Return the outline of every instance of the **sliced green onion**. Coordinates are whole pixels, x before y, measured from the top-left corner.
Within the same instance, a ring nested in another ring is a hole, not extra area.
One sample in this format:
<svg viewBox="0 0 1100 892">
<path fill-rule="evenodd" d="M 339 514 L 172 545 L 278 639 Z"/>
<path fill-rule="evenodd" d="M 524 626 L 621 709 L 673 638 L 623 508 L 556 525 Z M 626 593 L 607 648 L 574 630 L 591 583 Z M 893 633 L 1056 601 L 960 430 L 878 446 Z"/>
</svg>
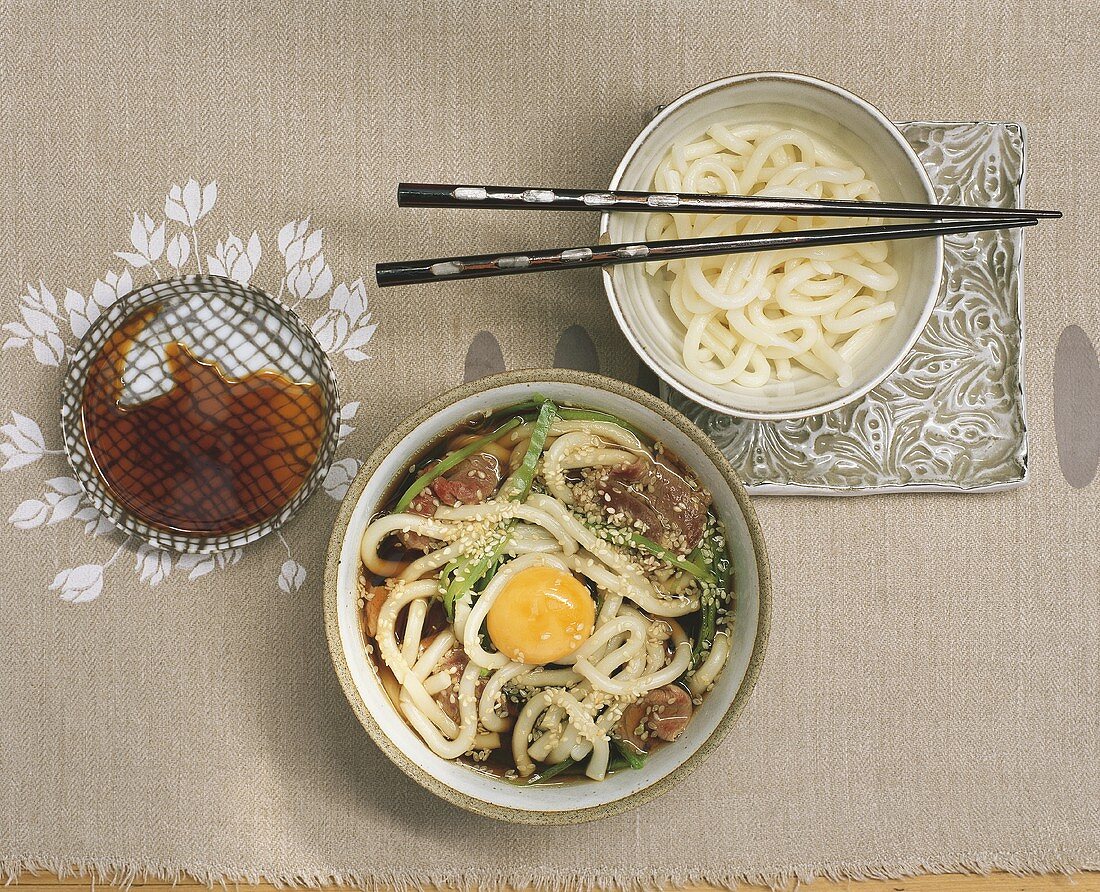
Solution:
<svg viewBox="0 0 1100 892">
<path fill-rule="evenodd" d="M 648 551 L 669 564 L 685 571 L 706 583 L 713 585 L 717 583 L 717 578 L 711 571 L 687 558 L 682 557 L 640 534 L 632 533 L 629 538 L 630 543 L 637 549 Z"/>
<path fill-rule="evenodd" d="M 526 500 L 532 486 L 538 461 L 542 453 L 549 430 L 557 415 L 557 407 L 548 399 L 542 405 L 532 430 L 529 444 L 522 462 L 512 477 L 511 490 L 507 497 L 512 501 L 521 502 Z"/>
<path fill-rule="evenodd" d="M 633 747 L 615 738 L 611 738 L 617 752 L 628 765 L 635 770 L 643 768 L 645 764 L 646 754 L 638 751 Z"/>
<path fill-rule="evenodd" d="M 715 587 L 704 592 L 701 607 L 701 617 L 697 640 L 693 650 L 690 665 L 692 669 L 697 668 L 705 659 L 712 647 L 716 629 L 718 591 Z"/>
<path fill-rule="evenodd" d="M 453 620 L 455 605 L 482 580 L 492 575 L 503 554 L 509 538 L 512 521 L 507 521 L 500 527 L 501 539 L 477 560 L 458 558 L 450 575 L 450 581 L 443 594 L 443 604 L 449 618 Z M 512 491 L 508 497 L 513 501 L 524 501 L 530 491 L 538 460 L 541 455 L 550 426 L 556 416 L 554 403 L 547 401 L 542 403 L 523 462 L 512 477 Z M 493 440 L 520 424 L 520 419 L 514 418 L 491 434 L 472 443 L 459 452 L 475 451 L 480 445 Z M 445 568 L 443 578 L 447 578 L 448 574 Z"/>
<path fill-rule="evenodd" d="M 449 619 L 453 621 L 455 606 L 482 578 L 493 573 L 508 542 L 507 527 L 505 527 L 500 541 L 481 557 L 475 560 L 461 558 L 456 562 L 457 566 L 443 595 L 443 605 Z"/>
<path fill-rule="evenodd" d="M 529 785 L 539 783 L 550 779 L 563 772 L 578 762 L 572 758 L 566 758 L 566 759 L 535 774 L 528 778 L 525 783 Z"/>
<path fill-rule="evenodd" d="M 513 418 L 492 432 L 451 453 L 430 469 L 419 476 L 396 503 L 393 513 L 402 513 L 420 492 L 445 473 L 507 432 L 519 426 L 523 422 L 518 418 Z"/>
<path fill-rule="evenodd" d="M 558 415 L 562 420 L 577 421 L 591 421 L 612 423 L 640 436 L 642 431 L 612 414 L 596 410 L 577 409 L 564 407 L 558 409 Z"/>
<path fill-rule="evenodd" d="M 702 599 L 700 625 L 696 643 L 693 649 L 691 667 L 696 668 L 703 662 L 712 647 L 717 627 L 717 615 L 719 599 L 728 595 L 728 590 L 731 567 L 725 539 L 716 524 L 710 534 L 708 544 L 711 551 L 711 565 L 715 582 L 704 590 Z"/>
<path fill-rule="evenodd" d="M 492 414 L 497 417 L 524 414 L 538 411 L 544 403 L 549 400 L 537 392 L 532 394 L 531 399 L 497 410 Z"/>
<path fill-rule="evenodd" d="M 462 563 L 462 558 L 456 558 L 448 563 L 443 569 L 439 577 L 439 593 L 441 598 L 445 600 L 447 589 L 453 579 L 455 573 Z"/>
<path fill-rule="evenodd" d="M 636 550 L 646 551 L 671 565 L 687 572 L 704 583 L 713 585 L 718 582 L 713 573 L 704 566 L 691 559 L 699 549 L 686 559 L 638 533 L 628 533 L 621 528 L 605 524 L 592 524 L 578 517 L 583 524 L 602 538 L 616 545 L 632 547 Z"/>
</svg>

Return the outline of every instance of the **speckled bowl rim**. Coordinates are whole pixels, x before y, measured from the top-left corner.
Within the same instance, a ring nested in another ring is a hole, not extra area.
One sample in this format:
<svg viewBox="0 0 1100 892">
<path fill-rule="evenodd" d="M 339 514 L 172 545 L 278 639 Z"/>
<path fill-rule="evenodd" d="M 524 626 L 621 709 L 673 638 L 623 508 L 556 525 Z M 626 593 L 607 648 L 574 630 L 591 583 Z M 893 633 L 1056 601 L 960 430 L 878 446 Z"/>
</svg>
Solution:
<svg viewBox="0 0 1100 892">
<path fill-rule="evenodd" d="M 359 722 L 387 757 L 403 772 L 430 792 L 464 809 L 496 820 L 524 824 L 574 824 L 605 818 L 633 809 L 667 792 L 703 762 L 724 739 L 743 710 L 759 676 L 770 631 L 772 591 L 770 571 L 762 530 L 746 491 L 736 472 L 710 439 L 686 417 L 656 397 L 623 382 L 592 373 L 557 369 L 533 369 L 505 372 L 459 386 L 435 398 L 396 427 L 373 452 L 348 489 L 336 519 L 326 559 L 323 600 L 324 620 L 332 661 L 343 690 Z M 683 763 L 647 787 L 613 802 L 573 810 L 541 811 L 518 809 L 489 803 L 449 787 L 419 766 L 389 738 L 370 712 L 358 690 L 343 650 L 337 609 L 339 557 L 360 496 L 386 456 L 415 428 L 455 402 L 503 386 L 546 382 L 584 386 L 605 391 L 633 401 L 664 418 L 692 440 L 703 451 L 730 488 L 745 521 L 753 548 L 758 578 L 759 614 L 751 655 L 742 682 L 713 732 Z"/>
<path fill-rule="evenodd" d="M 190 275 L 165 278 L 139 285 L 113 303 L 88 329 L 71 355 L 61 389 L 60 423 L 67 460 L 88 501 L 103 515 L 123 531 L 158 547 L 182 553 L 207 554 L 247 545 L 277 531 L 295 517 L 322 484 L 336 454 L 340 416 L 339 386 L 329 357 L 309 327 L 293 308 L 262 288 L 245 284 L 221 275 Z M 125 506 L 99 472 L 81 418 L 82 399 L 90 367 L 107 342 L 134 313 L 184 295 L 207 294 L 221 295 L 229 292 L 236 300 L 247 301 L 282 322 L 300 341 L 317 370 L 313 380 L 321 389 L 326 401 L 325 416 L 326 425 L 316 457 L 300 487 L 277 512 L 248 526 L 222 534 L 186 532 L 148 522 Z"/>
<path fill-rule="evenodd" d="M 731 402 L 720 402 L 707 396 L 696 388 L 680 380 L 652 354 L 643 338 L 631 328 L 621 305 L 611 266 L 604 266 L 600 273 L 608 302 L 622 332 L 637 354 L 655 374 L 672 388 L 698 403 L 726 415 L 760 421 L 780 421 L 800 419 L 827 413 L 857 401 L 888 378 L 910 354 L 928 323 L 937 304 L 944 273 L 944 241 L 942 235 L 931 239 L 935 246 L 934 274 L 920 317 L 894 356 L 867 382 L 852 393 L 790 411 L 767 410 L 755 411 L 740 407 Z M 720 78 L 691 89 L 658 110 L 629 146 L 616 168 L 609 185 L 612 190 L 619 188 L 626 170 L 643 145 L 666 118 L 705 95 L 744 83 L 773 80 L 796 83 L 835 94 L 859 107 L 873 118 L 896 143 L 916 173 L 924 189 L 926 202 L 936 202 L 935 191 L 926 169 L 898 127 L 873 104 L 839 85 L 813 76 L 783 71 L 758 71 Z M 602 244 L 610 239 L 611 215 L 606 212 L 600 216 L 599 235 Z"/>
</svg>

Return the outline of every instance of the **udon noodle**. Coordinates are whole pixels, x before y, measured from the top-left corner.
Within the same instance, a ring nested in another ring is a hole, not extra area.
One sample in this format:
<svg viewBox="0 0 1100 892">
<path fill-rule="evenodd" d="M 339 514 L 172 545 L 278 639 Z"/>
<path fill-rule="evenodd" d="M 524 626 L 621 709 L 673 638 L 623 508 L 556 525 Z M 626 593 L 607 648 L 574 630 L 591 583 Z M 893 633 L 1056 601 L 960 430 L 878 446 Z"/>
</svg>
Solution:
<svg viewBox="0 0 1100 892">
<path fill-rule="evenodd" d="M 465 426 L 411 470 L 415 478 L 367 528 L 361 541 L 363 626 L 391 701 L 432 751 L 446 759 L 460 759 L 526 784 L 569 772 L 600 780 L 618 769 L 641 766 L 647 751 L 679 736 L 729 658 L 732 586 L 725 534 L 706 494 L 672 456 L 611 415 L 555 405 L 540 399 Z"/>
<path fill-rule="evenodd" d="M 887 295 L 899 282 L 885 242 L 869 243 L 651 262 L 645 268 L 667 295 L 673 312 L 684 328 L 682 357 L 687 370 L 712 385 L 754 388 L 811 374 L 848 386 L 853 381 L 853 361 L 897 310 Z M 879 190 L 863 170 L 819 138 L 795 129 L 764 124 L 714 125 L 697 141 L 675 146 L 654 172 L 654 189 L 665 192 L 741 194 L 793 198 L 879 200 Z M 647 240 L 711 237 L 855 225 L 874 225 L 877 219 L 686 214 L 654 214 L 648 219 Z"/>
</svg>

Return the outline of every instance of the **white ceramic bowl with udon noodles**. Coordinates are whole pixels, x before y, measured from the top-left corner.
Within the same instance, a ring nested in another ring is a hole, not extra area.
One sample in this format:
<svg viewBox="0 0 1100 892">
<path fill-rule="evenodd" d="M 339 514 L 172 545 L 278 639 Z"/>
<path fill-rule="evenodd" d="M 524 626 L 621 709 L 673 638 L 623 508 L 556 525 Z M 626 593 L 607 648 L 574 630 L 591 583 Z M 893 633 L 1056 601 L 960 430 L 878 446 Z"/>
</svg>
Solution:
<svg viewBox="0 0 1100 892">
<path fill-rule="evenodd" d="M 759 672 L 768 634 L 770 611 L 770 577 L 760 528 L 740 480 L 714 446 L 691 422 L 654 397 L 628 385 L 596 375 L 562 370 L 505 373 L 465 385 L 440 397 L 398 427 L 374 452 L 349 490 L 334 529 L 326 570 L 324 604 L 326 627 L 335 668 L 353 710 L 373 740 L 402 771 L 434 793 L 466 809 L 501 820 L 528 823 L 569 823 L 586 821 L 623 811 L 663 792 L 703 760 L 725 736 L 745 704 Z M 398 713 L 367 650 L 359 603 L 360 543 L 365 529 L 391 497 L 394 488 L 418 459 L 444 435 L 474 417 L 532 399 L 536 394 L 564 405 L 610 412 L 665 445 L 712 495 L 714 511 L 726 526 L 735 595 L 729 661 L 678 738 L 652 751 L 641 769 L 621 770 L 598 782 L 581 777 L 558 784 L 520 784 L 438 756 Z M 724 771 L 716 756 L 705 770 Z M 374 795 L 375 786 L 364 786 L 363 795 Z"/>
<path fill-rule="evenodd" d="M 845 383 L 803 371 L 786 380 L 771 379 L 760 387 L 712 383 L 689 369 L 684 358 L 686 328 L 671 308 L 669 298 L 639 262 L 604 268 L 604 287 L 622 330 L 641 358 L 669 385 L 699 403 L 729 415 L 762 420 L 785 420 L 823 413 L 856 400 L 887 377 L 912 348 L 933 311 L 939 292 L 943 261 L 942 237 L 889 242 L 889 263 L 897 272 L 897 283 L 886 296 L 896 305 L 896 315 L 878 323 L 871 338 L 851 359 L 851 380 Z M 614 189 L 654 191 L 654 172 L 674 147 L 696 140 L 715 124 L 770 124 L 797 129 L 858 165 L 878 188 L 881 200 L 931 203 L 936 200 L 924 167 L 896 127 L 869 103 L 834 85 L 806 76 L 781 73 L 756 73 L 722 79 L 696 88 L 662 109 L 631 145 L 609 184 Z M 645 240 L 650 215 L 614 213 L 601 217 L 601 242 L 632 243 Z M 841 218 L 831 225 L 850 225 Z"/>
</svg>

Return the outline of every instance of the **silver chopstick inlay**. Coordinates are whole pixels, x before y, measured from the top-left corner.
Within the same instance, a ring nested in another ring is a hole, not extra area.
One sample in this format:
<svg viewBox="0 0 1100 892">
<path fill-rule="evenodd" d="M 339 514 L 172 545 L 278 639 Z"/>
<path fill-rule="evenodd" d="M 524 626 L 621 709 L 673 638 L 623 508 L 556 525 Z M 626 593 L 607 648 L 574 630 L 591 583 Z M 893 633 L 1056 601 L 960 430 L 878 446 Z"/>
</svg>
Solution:
<svg viewBox="0 0 1100 892">
<path fill-rule="evenodd" d="M 549 203 L 554 201 L 556 197 L 552 190 L 530 189 L 522 192 L 522 200 L 531 203 Z"/>
<path fill-rule="evenodd" d="M 587 193 L 582 196 L 583 203 L 590 206 L 606 206 L 614 203 L 614 196 L 608 193 Z"/>
<path fill-rule="evenodd" d="M 501 269 L 512 269 L 529 267 L 531 264 L 531 258 L 525 255 L 517 255 L 515 256 L 501 257 L 496 262 L 497 267 Z"/>
<path fill-rule="evenodd" d="M 485 201 L 488 196 L 486 189 L 479 187 L 458 187 L 453 190 L 452 195 L 456 200 Z"/>
<path fill-rule="evenodd" d="M 652 207 L 674 207 L 680 204 L 680 198 L 674 194 L 654 194 L 647 197 L 647 204 Z"/>
<path fill-rule="evenodd" d="M 430 271 L 433 276 L 449 276 L 458 274 L 462 272 L 463 268 L 461 263 L 450 261 L 435 263 L 430 266 Z"/>
<path fill-rule="evenodd" d="M 630 245 L 621 247 L 614 252 L 616 256 L 622 258 L 635 258 L 648 256 L 650 250 L 648 246 L 644 245 Z"/>
<path fill-rule="evenodd" d="M 561 260 L 566 262 L 581 261 L 592 259 L 593 253 L 590 248 L 575 248 L 565 250 L 561 252 Z"/>
</svg>

